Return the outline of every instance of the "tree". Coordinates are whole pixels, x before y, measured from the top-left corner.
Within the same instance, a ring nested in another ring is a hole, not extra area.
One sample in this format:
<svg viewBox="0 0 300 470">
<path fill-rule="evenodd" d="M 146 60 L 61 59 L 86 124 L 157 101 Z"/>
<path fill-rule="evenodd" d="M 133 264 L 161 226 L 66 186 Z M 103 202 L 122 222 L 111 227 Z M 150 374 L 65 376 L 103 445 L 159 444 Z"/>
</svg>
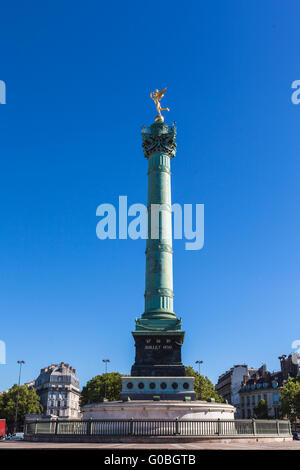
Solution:
<svg viewBox="0 0 300 470">
<path fill-rule="evenodd" d="M 292 423 L 299 419 L 300 419 L 300 378 L 292 378 L 290 377 L 284 386 L 280 390 L 280 405 L 281 414 L 287 417 Z"/>
<path fill-rule="evenodd" d="M 111 401 L 119 400 L 122 386 L 121 378 L 121 374 L 115 372 L 110 373 L 105 373 L 101 375 L 96 376 L 87 382 L 87 383 L 83 388 L 81 394 L 80 402 L 81 406 L 85 405 L 89 403 L 96 403 L 102 400 L 105 396 L 105 383 L 106 385 L 106 398 Z"/>
<path fill-rule="evenodd" d="M 37 414 L 42 413 L 43 409 L 39 397 L 36 392 L 34 388 L 29 388 L 25 385 L 19 387 L 16 383 L 11 389 L 5 392 L 0 395 L 0 418 L 6 419 L 7 427 L 10 433 L 12 432 L 14 425 L 15 420 L 16 406 L 18 390 L 19 388 L 18 414 L 17 429 L 22 429 L 24 422 L 26 414 Z"/>
<path fill-rule="evenodd" d="M 258 404 L 254 407 L 254 417 L 257 419 L 267 419 L 269 418 L 268 413 L 268 407 L 266 401 L 263 399 L 261 399 Z"/>
<path fill-rule="evenodd" d="M 191 376 L 195 377 L 194 385 L 194 389 L 196 393 L 196 399 L 206 401 L 211 398 L 215 399 L 216 403 L 217 402 L 223 403 L 223 397 L 219 396 L 215 389 L 213 384 L 208 378 L 201 375 L 191 367 L 187 366 L 185 368 L 187 376 Z"/>
</svg>

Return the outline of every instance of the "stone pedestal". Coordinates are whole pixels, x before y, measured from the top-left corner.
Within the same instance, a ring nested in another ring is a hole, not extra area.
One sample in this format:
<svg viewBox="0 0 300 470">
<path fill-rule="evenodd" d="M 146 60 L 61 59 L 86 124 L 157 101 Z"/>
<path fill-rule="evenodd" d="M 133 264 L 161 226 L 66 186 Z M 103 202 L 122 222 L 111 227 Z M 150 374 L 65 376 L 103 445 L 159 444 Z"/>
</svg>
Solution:
<svg viewBox="0 0 300 470">
<path fill-rule="evenodd" d="M 196 420 L 234 420 L 235 407 L 231 405 L 219 403 L 212 403 L 199 401 L 189 402 L 177 402 L 167 401 L 157 402 L 141 400 L 123 403 L 121 402 L 113 402 L 85 405 L 82 410 L 83 412 L 83 419 L 93 418 L 98 419 L 158 419 L 156 420 L 167 419 Z"/>
<path fill-rule="evenodd" d="M 192 400 L 196 400 L 196 395 L 194 391 L 194 377 L 176 377 L 178 376 L 170 377 L 131 377 L 122 377 L 122 386 L 121 399 L 142 400 L 169 400 L 182 401 L 187 399 Z"/>
<path fill-rule="evenodd" d="M 131 375 L 139 377 L 140 376 L 158 376 L 175 377 L 185 376 L 185 370 L 181 358 L 181 349 L 184 336 L 184 332 L 162 334 L 164 333 L 149 334 L 149 332 L 144 334 L 133 332 L 135 343 L 136 352 L 135 357 L 135 362 L 131 370 Z"/>
</svg>

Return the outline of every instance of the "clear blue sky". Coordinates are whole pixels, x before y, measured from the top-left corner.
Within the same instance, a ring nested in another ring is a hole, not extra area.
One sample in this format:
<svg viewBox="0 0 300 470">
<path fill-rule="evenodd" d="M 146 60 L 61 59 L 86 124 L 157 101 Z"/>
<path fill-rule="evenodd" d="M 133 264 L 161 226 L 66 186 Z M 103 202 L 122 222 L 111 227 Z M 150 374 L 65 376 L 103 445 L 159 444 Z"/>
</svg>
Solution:
<svg viewBox="0 0 300 470">
<path fill-rule="evenodd" d="M 181 2 L 172 0 L 163 2 L 118 1 L 112 2 L 95 1 L 7 2 L 1 6 L 0 29 L 1 53 L 0 79 L 7 84 L 7 105 L 0 105 L 1 198 L 0 241 L 0 338 L 7 344 L 7 365 L 0 365 L 0 391 L 10 387 L 18 378 L 17 359 L 24 359 L 23 380 L 28 381 L 36 377 L 41 367 L 60 361 L 68 362 L 77 369 L 81 384 L 104 370 L 101 360 L 108 357 L 111 361 L 110 369 L 128 373 L 134 360 L 134 347 L 131 335 L 135 318 L 143 313 L 144 297 L 145 242 L 141 240 L 100 241 L 96 236 L 96 207 L 102 203 L 117 203 L 119 195 L 127 195 L 129 204 L 146 201 L 147 163 L 142 153 L 140 128 L 153 122 L 155 110 L 148 93 L 155 88 L 169 87 L 163 103 L 171 108 L 166 122 L 176 120 L 178 128 L 178 152 L 172 163 L 172 202 L 205 204 L 205 245 L 202 251 L 185 251 L 183 241 L 175 241 L 174 266 L 175 313 L 182 318 L 186 336 L 183 348 L 183 362 L 188 366 L 198 359 L 204 360 L 203 370 L 214 382 L 220 374 L 238 362 L 258 367 L 263 360 L 272 371 L 279 367 L 278 355 L 291 352 L 291 341 L 299 339 L 300 275 L 299 175 L 300 171 L 299 141 L 300 107 L 291 103 L 291 82 L 300 78 L 299 45 L 299 1 L 286 3 L 276 0 L 197 1 Z"/>
</svg>

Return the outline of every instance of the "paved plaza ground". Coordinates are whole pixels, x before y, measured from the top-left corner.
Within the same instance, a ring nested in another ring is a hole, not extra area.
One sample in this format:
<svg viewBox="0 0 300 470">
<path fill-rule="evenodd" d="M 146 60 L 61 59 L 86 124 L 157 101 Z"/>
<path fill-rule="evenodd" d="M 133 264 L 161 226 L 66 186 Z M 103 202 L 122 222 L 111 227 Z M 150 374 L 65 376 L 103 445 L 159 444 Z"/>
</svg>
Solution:
<svg viewBox="0 0 300 470">
<path fill-rule="evenodd" d="M 138 449 L 155 450 L 157 449 L 174 451 L 182 449 L 191 451 L 196 450 L 296 450 L 300 451 L 300 441 L 276 442 L 259 442 L 247 443 L 243 442 L 237 443 L 227 443 L 195 442 L 191 443 L 157 444 L 140 444 L 134 443 L 130 444 L 118 443 L 56 443 L 30 442 L 21 441 L 17 442 L 0 442 L 0 450 L 3 449 L 106 449 L 111 450 L 118 449 L 122 450 L 133 449 Z"/>
</svg>

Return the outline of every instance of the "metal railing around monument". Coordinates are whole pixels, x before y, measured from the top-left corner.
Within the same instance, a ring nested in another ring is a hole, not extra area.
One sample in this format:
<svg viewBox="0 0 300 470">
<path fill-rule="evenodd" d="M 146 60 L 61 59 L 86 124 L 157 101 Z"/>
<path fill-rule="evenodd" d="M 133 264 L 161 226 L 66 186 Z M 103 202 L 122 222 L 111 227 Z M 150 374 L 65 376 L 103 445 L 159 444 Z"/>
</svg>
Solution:
<svg viewBox="0 0 300 470">
<path fill-rule="evenodd" d="M 134 419 L 124 420 L 113 419 L 109 420 L 87 419 L 89 420 L 38 420 L 25 423 L 24 429 L 25 437 L 50 435 L 55 436 L 100 436 L 107 437 L 111 436 L 118 437 L 177 436 L 222 436 L 226 437 L 241 436 L 291 436 L 291 430 L 290 422 L 287 420 L 256 420 L 252 419 L 234 420 L 181 420 L 177 419 L 169 420 Z"/>
</svg>

